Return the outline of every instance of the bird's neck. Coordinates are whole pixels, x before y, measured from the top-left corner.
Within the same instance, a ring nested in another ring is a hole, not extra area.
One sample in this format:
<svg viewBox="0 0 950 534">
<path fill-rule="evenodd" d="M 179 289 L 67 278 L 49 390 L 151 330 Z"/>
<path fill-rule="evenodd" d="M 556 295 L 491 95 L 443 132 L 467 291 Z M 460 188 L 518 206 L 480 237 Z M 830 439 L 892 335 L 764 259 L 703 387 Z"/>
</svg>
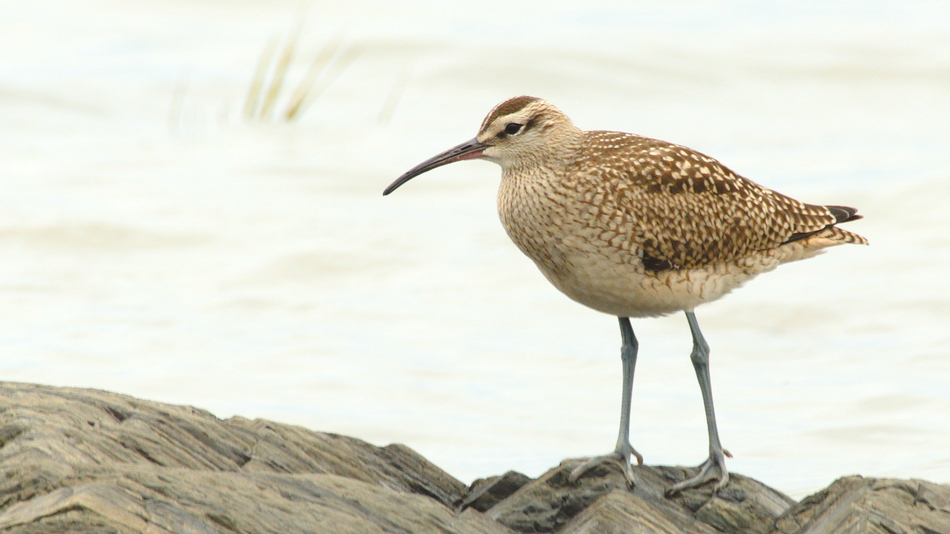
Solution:
<svg viewBox="0 0 950 534">
<path fill-rule="evenodd" d="M 503 178 L 521 176 L 534 176 L 540 174 L 560 173 L 577 159 L 577 155 L 581 149 L 584 139 L 584 132 L 572 127 L 549 133 L 546 138 L 546 143 L 539 146 L 526 147 L 524 151 L 514 157 L 499 162 L 503 170 Z"/>
</svg>

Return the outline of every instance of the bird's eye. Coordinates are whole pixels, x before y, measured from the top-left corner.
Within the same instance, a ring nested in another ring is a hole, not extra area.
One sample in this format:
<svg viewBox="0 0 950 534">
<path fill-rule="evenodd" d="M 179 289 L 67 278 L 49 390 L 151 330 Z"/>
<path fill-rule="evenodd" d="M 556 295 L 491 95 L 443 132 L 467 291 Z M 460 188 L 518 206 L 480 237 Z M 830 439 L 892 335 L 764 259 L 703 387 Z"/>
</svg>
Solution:
<svg viewBox="0 0 950 534">
<path fill-rule="evenodd" d="M 509 135 L 514 135 L 520 132 L 523 126 L 522 124 L 514 123 L 509 123 L 505 128 L 505 133 Z"/>
</svg>

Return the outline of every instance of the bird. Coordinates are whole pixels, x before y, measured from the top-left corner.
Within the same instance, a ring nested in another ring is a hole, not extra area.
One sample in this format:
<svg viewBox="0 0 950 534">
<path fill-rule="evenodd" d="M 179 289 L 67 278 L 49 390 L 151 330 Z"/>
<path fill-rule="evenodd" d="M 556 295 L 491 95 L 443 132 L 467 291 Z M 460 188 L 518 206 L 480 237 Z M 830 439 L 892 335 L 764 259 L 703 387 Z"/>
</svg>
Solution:
<svg viewBox="0 0 950 534">
<path fill-rule="evenodd" d="M 853 207 L 806 204 L 743 178 L 712 157 L 680 145 L 624 132 L 581 130 L 557 107 L 542 98 L 521 95 L 497 104 L 483 120 L 476 136 L 413 167 L 384 189 L 384 197 L 417 176 L 447 164 L 470 159 L 486 159 L 502 167 L 496 206 L 503 226 L 513 243 L 534 262 L 546 279 L 569 298 L 592 309 L 618 317 L 621 332 L 622 394 L 620 426 L 614 451 L 582 461 L 569 472 L 572 484 L 596 466 L 618 461 L 629 488 L 638 485 L 631 457 L 641 466 L 644 460 L 629 441 L 632 386 L 639 345 L 629 320 L 684 312 L 692 335 L 691 361 L 702 393 L 710 454 L 693 475 L 667 489 L 667 497 L 716 480 L 715 493 L 729 484 L 729 473 L 717 427 L 709 370 L 709 349 L 693 312 L 699 305 L 717 300 L 762 273 L 775 269 L 778 265 L 815 256 L 829 247 L 845 244 L 869 244 L 865 238 L 837 226 L 863 217 Z"/>
</svg>

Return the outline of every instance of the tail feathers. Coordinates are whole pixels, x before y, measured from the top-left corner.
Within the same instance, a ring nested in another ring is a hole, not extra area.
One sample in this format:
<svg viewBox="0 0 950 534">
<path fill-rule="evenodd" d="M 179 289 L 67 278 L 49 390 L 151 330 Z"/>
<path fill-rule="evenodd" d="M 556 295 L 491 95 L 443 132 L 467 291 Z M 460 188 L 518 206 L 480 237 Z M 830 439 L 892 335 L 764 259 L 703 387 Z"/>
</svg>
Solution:
<svg viewBox="0 0 950 534">
<path fill-rule="evenodd" d="M 857 214 L 857 209 L 843 206 L 825 206 L 836 219 L 835 225 L 836 224 L 862 219 L 863 217 Z"/>
<path fill-rule="evenodd" d="M 783 244 L 799 241 L 816 236 L 825 237 L 831 234 L 853 236 L 846 239 L 835 239 L 836 244 L 852 243 L 857 244 L 868 244 L 866 239 L 856 234 L 843 230 L 838 229 L 835 225 L 846 222 L 862 219 L 863 217 L 857 214 L 857 209 L 843 206 L 823 206 L 835 217 L 836 221 L 820 230 L 809 232 L 792 234 Z M 835 231 L 829 234 L 829 230 Z"/>
<path fill-rule="evenodd" d="M 829 243 L 824 246 L 831 246 L 841 244 L 853 244 L 868 245 L 869 243 L 867 239 L 855 233 L 833 226 L 819 232 L 813 237 L 817 240 L 827 241 Z"/>
<path fill-rule="evenodd" d="M 789 242 L 779 249 L 783 255 L 780 261 L 784 263 L 810 258 L 822 253 L 830 247 L 846 244 L 853 244 L 868 245 L 868 240 L 861 236 L 834 226 L 828 226 L 826 228 L 795 241 Z"/>
</svg>

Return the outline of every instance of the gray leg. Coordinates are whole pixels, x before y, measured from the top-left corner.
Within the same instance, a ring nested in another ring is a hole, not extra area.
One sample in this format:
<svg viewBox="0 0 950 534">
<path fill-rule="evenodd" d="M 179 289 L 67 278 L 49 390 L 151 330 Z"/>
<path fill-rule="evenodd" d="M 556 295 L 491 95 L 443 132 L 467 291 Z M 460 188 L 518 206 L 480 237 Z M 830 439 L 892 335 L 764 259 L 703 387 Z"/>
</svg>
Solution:
<svg viewBox="0 0 950 534">
<path fill-rule="evenodd" d="M 607 461 L 619 461 L 624 471 L 625 477 L 629 486 L 633 487 L 636 483 L 630 462 L 631 454 L 637 458 L 638 465 L 642 465 L 643 461 L 642 456 L 634 450 L 629 441 L 629 430 L 632 389 L 638 346 L 635 336 L 628 318 L 622 317 L 619 320 L 623 342 L 621 352 L 623 371 L 623 380 L 621 417 L 619 433 L 614 452 L 609 454 L 592 458 L 572 470 L 568 480 L 574 482 L 590 469 Z"/>
<path fill-rule="evenodd" d="M 718 478 L 719 482 L 716 487 L 717 492 L 728 483 L 729 474 L 725 464 L 725 453 L 720 443 L 714 409 L 708 363 L 709 353 L 709 347 L 703 337 L 693 312 L 686 312 L 687 319 L 692 333 L 693 343 L 691 358 L 699 383 L 704 404 L 709 440 L 709 458 L 700 466 L 698 474 L 673 486 L 666 495 L 673 495 L 684 489 L 699 486 L 710 480 Z"/>
</svg>

